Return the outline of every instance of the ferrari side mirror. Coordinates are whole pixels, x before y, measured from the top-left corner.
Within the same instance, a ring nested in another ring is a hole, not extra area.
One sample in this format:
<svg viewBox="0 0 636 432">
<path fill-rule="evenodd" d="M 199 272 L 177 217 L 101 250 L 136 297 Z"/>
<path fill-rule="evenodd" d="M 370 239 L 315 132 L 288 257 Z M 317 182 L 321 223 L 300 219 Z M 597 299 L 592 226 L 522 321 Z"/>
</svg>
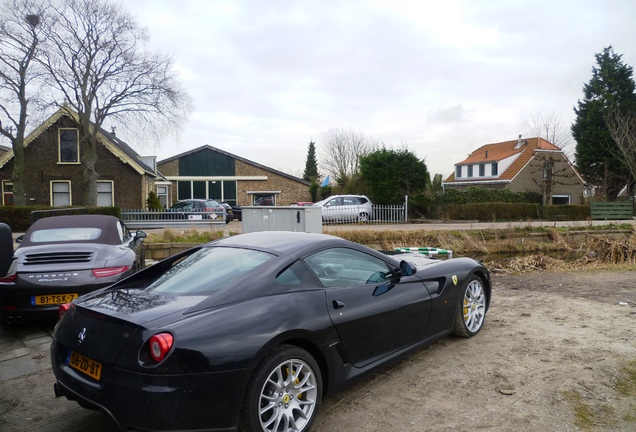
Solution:
<svg viewBox="0 0 636 432">
<path fill-rule="evenodd" d="M 400 262 L 400 272 L 402 276 L 410 276 L 415 274 L 417 270 L 414 264 L 410 262 L 404 260 Z"/>
</svg>

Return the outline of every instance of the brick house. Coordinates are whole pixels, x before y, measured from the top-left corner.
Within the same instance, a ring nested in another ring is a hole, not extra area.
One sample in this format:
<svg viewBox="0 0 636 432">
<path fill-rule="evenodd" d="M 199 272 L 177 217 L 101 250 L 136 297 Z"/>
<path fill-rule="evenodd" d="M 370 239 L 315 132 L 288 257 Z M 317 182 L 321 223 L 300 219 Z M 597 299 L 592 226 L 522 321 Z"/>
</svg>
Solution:
<svg viewBox="0 0 636 432">
<path fill-rule="evenodd" d="M 585 182 L 563 151 L 558 147 L 541 138 L 522 139 L 521 134 L 517 140 L 484 145 L 471 153 L 466 159 L 455 164 L 455 170 L 443 183 L 444 188 L 463 189 L 471 187 L 506 189 L 516 192 L 530 191 L 544 195 L 547 203 L 558 204 L 583 204 Z"/>
<path fill-rule="evenodd" d="M 157 167 L 166 178 L 172 182 L 172 203 L 182 199 L 195 198 L 210 198 L 219 201 L 225 201 L 233 205 L 288 205 L 293 202 L 310 200 L 309 187 L 310 183 L 304 180 L 232 154 L 211 146 L 206 145 L 158 162 Z"/>
<path fill-rule="evenodd" d="M 82 175 L 81 152 L 79 142 L 78 115 L 64 106 L 52 115 L 25 138 L 25 167 L 24 184 L 28 202 L 32 205 L 71 206 L 83 206 L 84 202 L 81 190 Z M 144 208 L 150 191 L 156 190 L 158 184 L 170 184 L 156 169 L 154 157 L 141 157 L 127 144 L 113 134 L 100 129 L 98 136 L 96 171 L 98 175 L 97 185 L 98 193 L 98 205 L 103 206 L 115 205 L 124 208 Z M 13 150 L 9 149 L 4 154 L 0 152 L 0 181 L 2 185 L 1 203 L 5 205 L 13 205 L 13 186 L 12 182 L 13 162 Z"/>
</svg>

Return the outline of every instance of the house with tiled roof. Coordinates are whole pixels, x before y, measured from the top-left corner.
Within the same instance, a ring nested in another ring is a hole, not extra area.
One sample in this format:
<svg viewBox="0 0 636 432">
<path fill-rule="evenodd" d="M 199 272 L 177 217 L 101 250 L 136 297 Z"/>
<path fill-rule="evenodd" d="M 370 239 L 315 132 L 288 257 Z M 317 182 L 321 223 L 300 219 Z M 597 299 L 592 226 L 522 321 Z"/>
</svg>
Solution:
<svg viewBox="0 0 636 432">
<path fill-rule="evenodd" d="M 81 185 L 82 181 L 82 155 L 79 137 L 79 122 L 78 115 L 67 107 L 62 107 L 41 124 L 25 138 L 25 158 L 24 187 L 28 203 L 32 205 L 47 206 L 85 206 Z M 118 206 L 124 208 L 144 208 L 150 191 L 155 191 L 160 184 L 171 184 L 156 169 L 156 160 L 154 156 L 142 157 L 114 133 L 100 128 L 98 133 L 97 160 L 94 170 L 98 173 L 97 186 L 97 204 L 101 206 Z M 1 204 L 13 205 L 13 187 L 12 176 L 14 165 L 14 150 L 10 148 L 0 155 Z"/>
<path fill-rule="evenodd" d="M 209 145 L 205 145 L 157 162 L 158 168 L 172 184 L 170 195 L 173 201 L 194 198 L 206 198 L 227 202 L 232 205 L 288 205 L 293 202 L 310 201 L 309 182 Z"/>
<path fill-rule="evenodd" d="M 516 192 L 528 191 L 538 193 L 545 197 L 546 203 L 559 204 L 582 204 L 585 184 L 584 180 L 569 160 L 561 148 L 540 137 L 523 139 L 521 135 L 515 140 L 484 145 L 469 154 L 467 158 L 455 164 L 455 170 L 443 183 L 444 188 L 465 189 L 472 187 L 507 189 Z"/>
<path fill-rule="evenodd" d="M 11 148 L 3 145 L 0 145 L 0 157 L 5 154 L 11 150 Z"/>
</svg>

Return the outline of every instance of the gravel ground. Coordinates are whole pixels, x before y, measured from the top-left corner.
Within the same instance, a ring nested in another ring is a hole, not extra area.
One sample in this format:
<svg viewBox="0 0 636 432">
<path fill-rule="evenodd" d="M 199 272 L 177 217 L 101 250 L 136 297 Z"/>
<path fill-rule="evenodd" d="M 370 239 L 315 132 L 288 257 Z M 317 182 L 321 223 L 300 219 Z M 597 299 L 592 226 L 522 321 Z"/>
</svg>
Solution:
<svg viewBox="0 0 636 432">
<path fill-rule="evenodd" d="M 636 271 L 588 271 L 572 273 L 535 272 L 518 275 L 493 275 L 494 284 L 492 305 L 481 333 L 470 339 L 450 337 L 422 350 L 324 400 L 313 430 L 317 432 L 454 431 L 636 431 L 636 396 L 633 388 L 631 394 L 623 395 L 616 391 L 616 384 L 624 381 L 623 368 L 631 363 L 636 370 L 636 344 L 634 336 L 636 321 Z M 52 389 L 54 379 L 49 369 L 45 367 L 36 372 L 0 382 L 0 431 L 113 431 L 107 418 L 99 412 L 88 411 L 64 399 L 54 399 Z M 15 330 L 4 327 L 0 335 L 0 348 L 6 345 L 8 339 L 16 337 Z M 35 352 L 36 361 L 46 361 L 46 353 Z M 35 327 L 34 331 L 51 331 Z"/>
</svg>

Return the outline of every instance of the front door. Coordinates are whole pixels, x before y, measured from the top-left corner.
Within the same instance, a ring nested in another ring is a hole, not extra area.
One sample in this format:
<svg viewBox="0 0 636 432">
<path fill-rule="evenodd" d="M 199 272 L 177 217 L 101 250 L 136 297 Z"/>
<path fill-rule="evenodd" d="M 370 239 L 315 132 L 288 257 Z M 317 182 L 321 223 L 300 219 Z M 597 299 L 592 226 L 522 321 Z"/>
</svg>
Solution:
<svg viewBox="0 0 636 432">
<path fill-rule="evenodd" d="M 327 307 L 332 321 L 343 343 L 350 360 L 354 366 L 361 367 L 424 339 L 431 306 L 431 295 L 420 280 L 414 277 L 390 280 L 386 280 L 385 276 L 391 269 L 387 263 L 373 256 L 357 250 L 345 248 L 332 248 L 320 252 L 306 258 L 305 261 L 318 277 L 325 288 Z"/>
</svg>

